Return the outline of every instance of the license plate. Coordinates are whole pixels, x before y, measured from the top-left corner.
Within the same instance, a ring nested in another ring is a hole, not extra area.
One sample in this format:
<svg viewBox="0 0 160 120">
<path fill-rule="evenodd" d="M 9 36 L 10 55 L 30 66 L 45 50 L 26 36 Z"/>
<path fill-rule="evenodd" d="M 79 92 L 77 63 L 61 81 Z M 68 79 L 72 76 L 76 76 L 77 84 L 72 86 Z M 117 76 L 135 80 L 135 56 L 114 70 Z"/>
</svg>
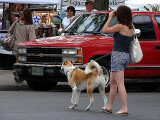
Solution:
<svg viewBox="0 0 160 120">
<path fill-rule="evenodd" d="M 39 76 L 43 76 L 43 67 L 32 67 L 32 75 Z"/>
</svg>

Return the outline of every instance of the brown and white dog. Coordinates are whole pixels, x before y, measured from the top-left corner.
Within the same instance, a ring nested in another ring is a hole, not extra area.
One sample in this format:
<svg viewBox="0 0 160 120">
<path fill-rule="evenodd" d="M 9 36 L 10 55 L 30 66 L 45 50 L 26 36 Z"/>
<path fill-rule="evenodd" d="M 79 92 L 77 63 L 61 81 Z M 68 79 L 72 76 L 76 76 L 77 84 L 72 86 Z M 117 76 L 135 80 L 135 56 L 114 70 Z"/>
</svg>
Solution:
<svg viewBox="0 0 160 120">
<path fill-rule="evenodd" d="M 92 103 L 94 100 L 92 94 L 93 91 L 97 86 L 99 90 L 102 97 L 104 101 L 104 105 L 105 107 L 107 103 L 107 99 L 105 95 L 105 79 L 103 73 L 103 71 L 98 63 L 92 60 L 92 61 L 87 64 L 85 68 L 85 70 L 75 68 L 73 65 L 73 61 L 63 61 L 62 66 L 62 68 L 68 79 L 69 84 L 72 89 L 72 93 L 71 102 L 73 105 L 68 108 L 73 109 L 78 105 L 78 104 L 80 93 L 82 90 L 87 89 L 88 95 L 89 93 L 90 102 L 86 109 L 87 111 L 91 107 Z"/>
</svg>

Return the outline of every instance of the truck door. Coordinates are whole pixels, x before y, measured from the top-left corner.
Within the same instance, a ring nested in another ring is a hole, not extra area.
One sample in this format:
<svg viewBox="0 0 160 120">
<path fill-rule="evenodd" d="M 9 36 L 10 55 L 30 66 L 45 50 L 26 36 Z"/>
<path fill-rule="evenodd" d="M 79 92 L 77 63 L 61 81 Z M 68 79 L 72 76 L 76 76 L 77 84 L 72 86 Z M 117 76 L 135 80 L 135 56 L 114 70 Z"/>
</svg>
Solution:
<svg viewBox="0 0 160 120">
<path fill-rule="evenodd" d="M 153 22 L 150 15 L 137 15 L 133 16 L 133 23 L 136 29 L 140 29 L 141 31 L 141 36 L 138 38 L 140 42 L 143 53 L 143 58 L 141 62 L 136 64 L 131 64 L 129 67 L 134 69 L 129 71 L 132 73 L 128 74 L 128 75 L 134 76 L 149 77 L 154 77 L 159 76 L 160 72 L 160 41 L 158 36 L 157 35 L 157 29 L 155 29 L 155 25 L 156 27 L 158 26 L 153 24 L 155 24 L 155 21 Z M 156 17 L 159 24 L 160 24 L 160 20 L 158 15 L 157 17 Z M 160 28 L 160 25 L 159 26 Z"/>
</svg>

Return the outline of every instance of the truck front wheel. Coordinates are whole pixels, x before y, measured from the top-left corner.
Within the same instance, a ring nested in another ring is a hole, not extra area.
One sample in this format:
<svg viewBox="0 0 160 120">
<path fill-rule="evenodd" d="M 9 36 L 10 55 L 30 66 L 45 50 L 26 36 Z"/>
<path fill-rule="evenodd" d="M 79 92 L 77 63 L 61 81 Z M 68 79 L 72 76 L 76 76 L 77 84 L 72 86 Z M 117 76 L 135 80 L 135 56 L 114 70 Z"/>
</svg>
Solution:
<svg viewBox="0 0 160 120">
<path fill-rule="evenodd" d="M 48 91 L 54 88 L 57 84 L 57 82 L 52 82 L 44 81 L 46 82 L 42 81 L 31 81 L 27 80 L 27 83 L 29 87 L 33 90 L 40 91 Z"/>
<path fill-rule="evenodd" d="M 103 73 L 105 77 L 106 85 L 106 90 L 108 91 L 110 87 L 109 83 L 109 79 L 110 73 L 109 74 L 110 67 L 110 63 L 107 61 L 103 59 L 101 59 L 97 61 L 102 68 L 103 69 Z"/>
</svg>

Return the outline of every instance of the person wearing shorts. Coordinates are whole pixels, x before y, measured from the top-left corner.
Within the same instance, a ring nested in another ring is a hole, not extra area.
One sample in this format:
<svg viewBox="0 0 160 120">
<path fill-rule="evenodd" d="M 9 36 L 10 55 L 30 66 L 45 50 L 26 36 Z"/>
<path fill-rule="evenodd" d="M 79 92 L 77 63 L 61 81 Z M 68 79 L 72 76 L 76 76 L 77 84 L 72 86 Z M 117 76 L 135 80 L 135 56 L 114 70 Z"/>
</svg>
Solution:
<svg viewBox="0 0 160 120">
<path fill-rule="evenodd" d="M 130 8 L 126 6 L 122 5 L 123 6 L 119 6 L 116 12 L 114 11 L 113 11 L 109 13 L 109 17 L 103 29 L 103 33 L 114 33 L 113 38 L 114 36 L 114 45 L 113 50 L 111 56 L 111 63 L 110 82 L 110 88 L 109 99 L 108 104 L 104 107 L 100 109 L 108 113 L 112 113 L 112 106 L 118 89 L 119 96 L 121 101 L 121 109 L 115 114 L 122 115 L 128 115 L 127 99 L 126 88 L 125 90 L 124 79 L 124 71 L 130 62 L 130 57 L 129 50 L 130 42 L 133 40 L 134 28 L 132 21 L 132 13 Z M 110 23 L 114 17 L 117 17 L 118 22 L 119 23 L 115 25 L 110 27 Z"/>
</svg>

